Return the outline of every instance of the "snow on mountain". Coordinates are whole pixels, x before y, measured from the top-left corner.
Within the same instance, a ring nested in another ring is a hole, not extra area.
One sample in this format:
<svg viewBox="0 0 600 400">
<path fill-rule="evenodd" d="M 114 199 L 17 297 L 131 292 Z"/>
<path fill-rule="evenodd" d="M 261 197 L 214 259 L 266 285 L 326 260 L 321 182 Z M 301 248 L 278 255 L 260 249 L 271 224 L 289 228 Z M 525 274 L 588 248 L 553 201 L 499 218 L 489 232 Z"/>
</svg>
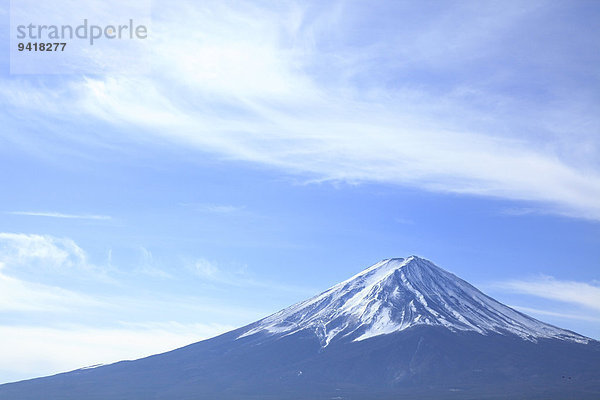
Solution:
<svg viewBox="0 0 600 400">
<path fill-rule="evenodd" d="M 324 348 L 333 340 L 359 341 L 376 336 L 402 331 L 415 326 L 441 326 L 453 331 L 473 331 L 483 335 L 491 333 L 516 335 L 526 340 L 534 342 L 541 338 L 551 338 L 588 344 L 589 338 L 549 325 L 516 311 L 487 296 L 465 281 L 422 258 L 412 256 L 405 259 L 397 258 L 384 260 L 368 268 L 351 278 L 332 287 L 319 295 L 284 309 L 251 325 L 239 338 L 262 332 L 274 335 L 287 335 L 306 330 L 314 332 Z"/>
</svg>

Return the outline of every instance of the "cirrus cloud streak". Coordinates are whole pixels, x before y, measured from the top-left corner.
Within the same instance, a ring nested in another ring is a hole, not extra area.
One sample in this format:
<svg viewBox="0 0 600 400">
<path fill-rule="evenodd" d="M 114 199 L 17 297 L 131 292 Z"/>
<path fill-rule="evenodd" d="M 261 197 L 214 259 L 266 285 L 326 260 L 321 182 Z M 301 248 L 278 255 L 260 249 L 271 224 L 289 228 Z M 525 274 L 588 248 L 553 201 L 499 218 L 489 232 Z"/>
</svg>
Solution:
<svg viewBox="0 0 600 400">
<path fill-rule="evenodd" d="M 474 75 L 506 58 L 507 49 L 501 44 L 509 40 L 518 24 L 540 11 L 537 6 L 473 9 L 465 6 L 459 11 L 443 7 L 431 14 L 432 23 L 424 27 L 380 33 L 372 31 L 366 46 L 348 42 L 342 33 L 352 36 L 357 11 L 344 2 L 334 7 L 302 6 L 291 2 L 273 9 L 247 4 L 238 9 L 220 2 L 193 3 L 179 0 L 153 20 L 150 47 L 153 72 L 145 75 L 106 75 L 66 78 L 59 83 L 61 96 L 33 79 L 4 80 L 0 88 L 0 100 L 14 113 L 42 112 L 66 123 L 70 128 L 51 129 L 55 135 L 78 142 L 112 142 L 115 138 L 109 133 L 92 131 L 82 134 L 79 127 L 93 118 L 126 133 L 131 141 L 161 145 L 165 141 L 215 155 L 219 158 L 257 163 L 306 177 L 307 181 L 379 182 L 410 186 L 432 191 L 493 197 L 526 202 L 545 212 L 600 221 L 600 174 L 597 163 L 598 139 L 592 131 L 600 122 L 587 112 L 588 97 L 573 98 L 568 116 L 564 114 L 561 80 L 553 83 L 557 92 L 544 101 L 535 101 L 497 89 L 507 83 L 492 75 L 489 82 L 464 78 L 458 71 L 450 87 L 407 77 L 386 88 L 386 79 L 413 74 L 416 67 L 431 74 L 472 69 Z M 473 22 L 456 33 L 453 21 L 466 13 Z M 407 41 L 401 49 L 388 40 L 391 33 Z M 493 14 L 495 23 L 482 36 L 481 31 Z M 533 85 L 525 73 L 520 79 L 523 86 Z M 584 69 L 575 79 L 588 79 Z M 535 68 L 535 54 L 526 60 Z M 481 59 L 472 59 L 473 52 L 479 52 Z M 508 63 L 506 73 L 515 73 Z M 549 28 L 539 25 L 540 33 Z"/>
</svg>

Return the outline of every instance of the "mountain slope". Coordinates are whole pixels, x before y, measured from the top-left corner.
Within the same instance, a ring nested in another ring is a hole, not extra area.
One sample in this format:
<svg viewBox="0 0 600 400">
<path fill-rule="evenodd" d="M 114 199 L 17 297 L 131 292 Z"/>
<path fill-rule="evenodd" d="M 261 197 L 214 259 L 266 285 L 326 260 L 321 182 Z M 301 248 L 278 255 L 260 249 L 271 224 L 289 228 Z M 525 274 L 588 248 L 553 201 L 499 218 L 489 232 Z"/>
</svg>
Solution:
<svg viewBox="0 0 600 400">
<path fill-rule="evenodd" d="M 410 258 L 384 260 L 353 277 L 306 301 L 299 303 L 250 325 L 211 339 L 151 357 L 0 386 L 0 400 L 69 399 L 87 400 L 102 399 L 128 400 L 157 399 L 380 399 L 600 399 L 600 343 L 572 332 L 543 323 L 509 308 L 488 297 L 464 281 L 423 259 Z"/>
</svg>

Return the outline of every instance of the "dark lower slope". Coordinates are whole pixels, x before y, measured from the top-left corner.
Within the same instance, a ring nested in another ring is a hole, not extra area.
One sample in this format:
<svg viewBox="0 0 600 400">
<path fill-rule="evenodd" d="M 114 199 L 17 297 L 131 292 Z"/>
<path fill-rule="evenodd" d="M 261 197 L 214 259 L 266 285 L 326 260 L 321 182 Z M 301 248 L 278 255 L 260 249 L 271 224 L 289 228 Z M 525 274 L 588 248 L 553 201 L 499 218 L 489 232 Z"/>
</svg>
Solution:
<svg viewBox="0 0 600 400">
<path fill-rule="evenodd" d="M 485 336 L 474 333 L 454 333 L 440 327 L 417 327 L 402 332 L 380 336 L 358 342 L 334 342 L 322 350 L 313 333 L 302 332 L 276 339 L 260 334 L 235 340 L 240 330 L 166 353 L 142 359 L 0 386 L 0 400 L 123 400 L 278 399 L 354 399 L 358 400 L 383 399 L 600 399 L 600 345 L 597 341 L 586 345 L 554 340 L 546 340 L 535 343 L 524 341 L 518 337 L 497 335 Z"/>
</svg>

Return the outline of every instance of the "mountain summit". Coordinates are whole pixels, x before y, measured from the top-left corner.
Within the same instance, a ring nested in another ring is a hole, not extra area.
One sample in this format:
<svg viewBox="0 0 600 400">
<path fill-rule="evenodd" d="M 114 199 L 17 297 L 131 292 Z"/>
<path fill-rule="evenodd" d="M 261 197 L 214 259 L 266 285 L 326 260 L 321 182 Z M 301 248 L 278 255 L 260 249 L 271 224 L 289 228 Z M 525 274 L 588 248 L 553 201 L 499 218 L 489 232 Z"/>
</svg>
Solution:
<svg viewBox="0 0 600 400">
<path fill-rule="evenodd" d="M 312 298 L 289 307 L 254 323 L 216 337 L 165 353 L 134 361 L 128 361 L 0 386 L 0 400 L 173 400 L 252 400 L 301 400 L 350 399 L 363 400 L 434 399 L 438 400 L 489 399 L 600 399 L 600 343 L 575 333 L 546 324 L 510 308 L 487 296 L 465 281 L 419 257 L 385 259 Z"/>
<path fill-rule="evenodd" d="M 444 327 L 452 331 L 473 331 L 484 335 L 490 333 L 513 334 L 531 341 L 541 338 L 553 338 L 587 343 L 589 339 L 575 333 L 548 325 L 516 311 L 487 296 L 465 281 L 438 267 L 429 261 L 415 256 L 405 258 L 386 259 L 368 268 L 349 279 L 336 285 L 319 295 L 285 309 L 262 320 L 243 333 L 241 337 L 263 332 L 279 335 L 286 335 L 306 329 L 313 331 L 325 347 L 333 340 L 348 340 L 359 341 L 380 335 L 402 331 L 412 327 L 427 325 Z"/>
</svg>

